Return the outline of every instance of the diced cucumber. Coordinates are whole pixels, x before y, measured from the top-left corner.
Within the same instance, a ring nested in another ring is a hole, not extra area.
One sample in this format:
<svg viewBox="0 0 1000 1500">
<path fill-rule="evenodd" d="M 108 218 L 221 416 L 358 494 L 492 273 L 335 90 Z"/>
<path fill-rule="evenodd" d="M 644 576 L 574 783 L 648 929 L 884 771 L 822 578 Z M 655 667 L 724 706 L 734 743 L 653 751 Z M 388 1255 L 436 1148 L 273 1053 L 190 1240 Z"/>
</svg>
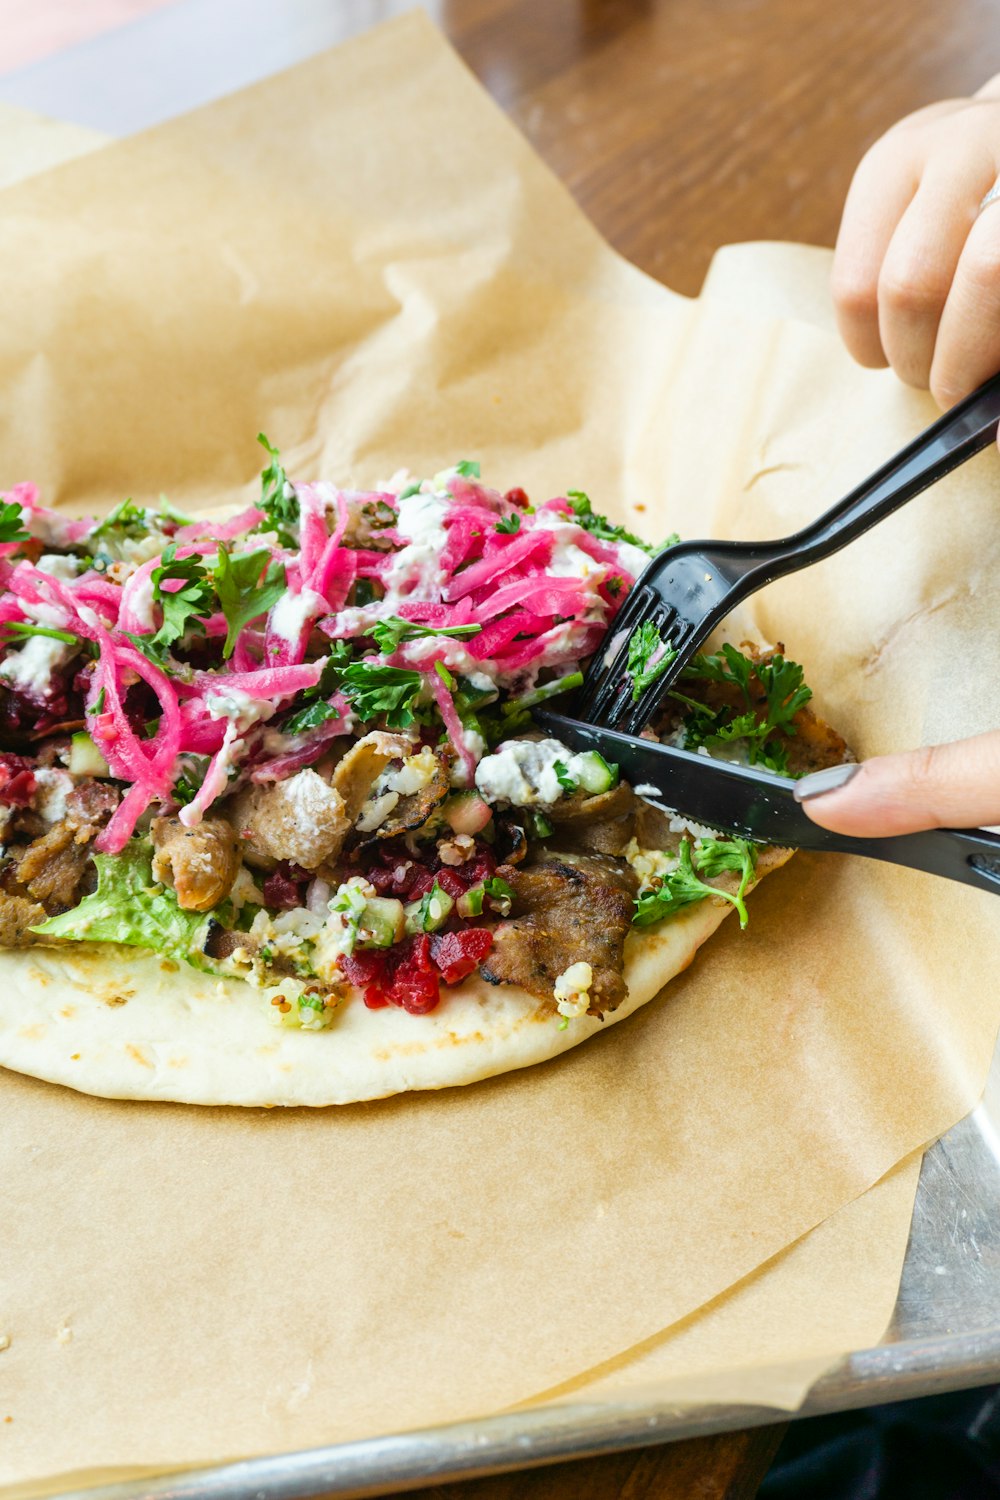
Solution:
<svg viewBox="0 0 1000 1500">
<path fill-rule="evenodd" d="M 68 768 L 73 776 L 109 777 L 111 773 L 105 758 L 88 733 L 83 731 L 72 734 Z"/>
<path fill-rule="evenodd" d="M 586 751 L 574 758 L 573 769 L 580 788 L 589 795 L 598 795 L 611 789 L 618 783 L 619 769 L 617 765 L 609 765 L 597 751 Z"/>
<path fill-rule="evenodd" d="M 363 948 L 387 948 L 402 938 L 407 927 L 403 903 L 394 898 L 371 897 L 366 900 L 358 924 L 358 936 L 357 945 Z"/>
<path fill-rule="evenodd" d="M 476 918 L 482 915 L 485 896 L 485 889 L 481 883 L 472 887 L 460 896 L 457 901 L 457 914 L 464 919 Z"/>
<path fill-rule="evenodd" d="M 418 900 L 407 904 L 405 911 L 405 931 L 409 935 L 438 931 L 448 919 L 455 904 L 454 899 L 435 882 L 431 890 Z"/>
</svg>

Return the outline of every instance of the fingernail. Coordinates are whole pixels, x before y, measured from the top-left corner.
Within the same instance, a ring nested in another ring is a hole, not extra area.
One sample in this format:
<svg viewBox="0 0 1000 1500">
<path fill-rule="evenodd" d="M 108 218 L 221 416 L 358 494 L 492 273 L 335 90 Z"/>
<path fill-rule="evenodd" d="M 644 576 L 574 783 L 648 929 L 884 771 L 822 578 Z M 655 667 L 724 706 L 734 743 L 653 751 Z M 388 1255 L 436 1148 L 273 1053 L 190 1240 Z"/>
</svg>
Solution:
<svg viewBox="0 0 1000 1500">
<path fill-rule="evenodd" d="M 847 763 L 830 767 L 806 776 L 796 782 L 793 793 L 795 800 L 802 802 L 828 793 L 845 785 L 861 768 L 860 763 Z"/>
</svg>

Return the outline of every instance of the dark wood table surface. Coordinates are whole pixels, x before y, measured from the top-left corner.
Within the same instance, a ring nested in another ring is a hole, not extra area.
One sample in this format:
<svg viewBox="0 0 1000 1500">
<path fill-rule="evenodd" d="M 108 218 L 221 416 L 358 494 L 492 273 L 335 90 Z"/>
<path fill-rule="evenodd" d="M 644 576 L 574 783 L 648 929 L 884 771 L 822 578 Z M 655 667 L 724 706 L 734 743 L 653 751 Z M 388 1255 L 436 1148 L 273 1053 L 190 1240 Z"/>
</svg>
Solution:
<svg viewBox="0 0 1000 1500">
<path fill-rule="evenodd" d="M 1000 68 L 1000 0 L 668 0 L 428 0 L 427 8 L 487 88 L 571 190 L 613 247 L 681 293 L 697 294 L 715 248 L 739 240 L 780 239 L 832 245 L 851 172 L 866 148 L 899 117 L 932 100 L 971 93 Z M 406 8 L 401 0 L 301 0 L 284 10 L 281 0 L 149 0 L 149 17 L 61 52 L 55 34 L 50 49 L 32 36 L 33 62 L 4 76 L 3 32 L 0 26 L 0 98 L 121 133 L 270 71 Z M 779 1425 L 432 1489 L 435 1500 L 747 1500 L 755 1494 L 785 1429 Z M 133 15 L 142 12 L 144 0 L 130 0 Z M 20 0 L 13 0 L 14 39 Z M 187 45 L 200 30 L 203 46 Z"/>
</svg>

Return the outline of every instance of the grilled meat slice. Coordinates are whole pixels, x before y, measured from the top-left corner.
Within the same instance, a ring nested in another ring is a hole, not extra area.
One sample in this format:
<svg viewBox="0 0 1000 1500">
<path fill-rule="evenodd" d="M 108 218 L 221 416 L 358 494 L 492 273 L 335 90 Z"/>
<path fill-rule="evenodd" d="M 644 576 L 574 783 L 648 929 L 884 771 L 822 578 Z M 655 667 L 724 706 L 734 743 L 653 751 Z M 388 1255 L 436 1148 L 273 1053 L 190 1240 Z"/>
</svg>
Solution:
<svg viewBox="0 0 1000 1500">
<path fill-rule="evenodd" d="M 49 914 L 70 908 L 79 901 L 90 876 L 90 843 L 118 805 L 118 789 L 89 778 L 79 784 L 66 795 L 65 816 L 58 822 L 46 827 L 25 846 L 12 846 L 9 851 L 10 861 L 4 880 L 4 887 L 18 895 L 23 891 L 34 900 L 44 903 Z M 21 832 L 36 832 L 22 827 Z"/>
<path fill-rule="evenodd" d="M 48 915 L 41 904 L 18 895 L 0 894 L 0 948 L 18 948 L 30 946 L 43 940 L 30 931 L 30 927 L 43 923 Z"/>
<path fill-rule="evenodd" d="M 162 817 L 152 820 L 151 832 L 154 849 L 153 872 L 157 880 L 174 888 L 180 908 L 195 911 L 209 911 L 229 895 L 241 864 L 241 851 L 233 826 L 222 818 L 206 818 L 195 828 L 187 829 L 177 817 Z"/>
<path fill-rule="evenodd" d="M 278 862 L 286 861 L 308 870 L 315 870 L 327 860 L 336 859 L 351 827 L 343 795 L 313 770 L 306 768 L 284 781 L 249 787 L 225 804 L 225 811 L 239 838 L 239 845 L 248 864 L 263 869 L 273 869 Z"/>
<path fill-rule="evenodd" d="M 618 855 L 624 851 L 635 831 L 636 799 L 631 787 L 621 781 L 617 786 L 605 792 L 591 796 L 577 794 L 561 800 L 546 810 L 546 816 L 555 827 L 552 843 L 554 847 L 571 851 Z"/>
<path fill-rule="evenodd" d="M 336 765 L 332 779 L 334 788 L 343 799 L 348 826 L 353 828 L 375 782 L 384 769 L 394 760 L 403 760 L 414 751 L 413 743 L 404 737 L 381 731 L 373 731 L 357 741 Z"/>
<path fill-rule="evenodd" d="M 491 983 L 512 983 L 543 999 L 552 999 L 556 979 L 573 964 L 585 960 L 594 971 L 589 1013 L 599 1015 L 616 1009 L 628 995 L 624 977 L 624 942 L 631 925 L 637 880 L 625 862 L 595 855 L 546 853 L 525 867 L 502 866 L 498 872 L 514 890 L 514 917 L 496 927 L 493 948 L 479 971 Z"/>
<path fill-rule="evenodd" d="M 22 851 L 12 851 L 16 864 L 16 879 L 32 898 L 54 908 L 65 909 L 75 904 L 76 893 L 88 864 L 90 853 L 87 844 L 90 834 L 89 830 L 79 830 L 67 819 L 53 826 L 46 834 L 36 839 Z M 78 834 L 85 831 L 85 837 L 81 840 Z"/>
<path fill-rule="evenodd" d="M 436 755 L 433 779 L 417 791 L 399 795 L 388 814 L 369 835 L 365 836 L 362 841 L 389 839 L 422 827 L 450 793 L 451 761 L 444 756 Z"/>
</svg>

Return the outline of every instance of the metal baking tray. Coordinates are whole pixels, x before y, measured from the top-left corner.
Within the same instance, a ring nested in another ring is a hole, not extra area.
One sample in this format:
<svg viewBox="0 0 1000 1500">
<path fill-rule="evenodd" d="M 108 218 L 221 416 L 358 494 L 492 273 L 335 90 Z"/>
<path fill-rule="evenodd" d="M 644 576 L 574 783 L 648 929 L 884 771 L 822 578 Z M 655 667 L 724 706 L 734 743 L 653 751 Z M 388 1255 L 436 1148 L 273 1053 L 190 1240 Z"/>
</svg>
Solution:
<svg viewBox="0 0 1000 1500">
<path fill-rule="evenodd" d="M 1000 1382 L 1000 1121 L 1000 1052 L 998 1048 L 981 1104 L 928 1151 L 923 1162 L 898 1300 L 889 1329 L 879 1346 L 851 1353 L 814 1385 L 795 1418 Z M 424 1430 L 65 1493 L 90 1500 L 300 1500 L 319 1495 L 346 1497 L 372 1496 L 782 1420 L 788 1414 L 757 1406 L 680 1407 L 649 1402 L 608 1405 L 559 1405 Z"/>
</svg>

